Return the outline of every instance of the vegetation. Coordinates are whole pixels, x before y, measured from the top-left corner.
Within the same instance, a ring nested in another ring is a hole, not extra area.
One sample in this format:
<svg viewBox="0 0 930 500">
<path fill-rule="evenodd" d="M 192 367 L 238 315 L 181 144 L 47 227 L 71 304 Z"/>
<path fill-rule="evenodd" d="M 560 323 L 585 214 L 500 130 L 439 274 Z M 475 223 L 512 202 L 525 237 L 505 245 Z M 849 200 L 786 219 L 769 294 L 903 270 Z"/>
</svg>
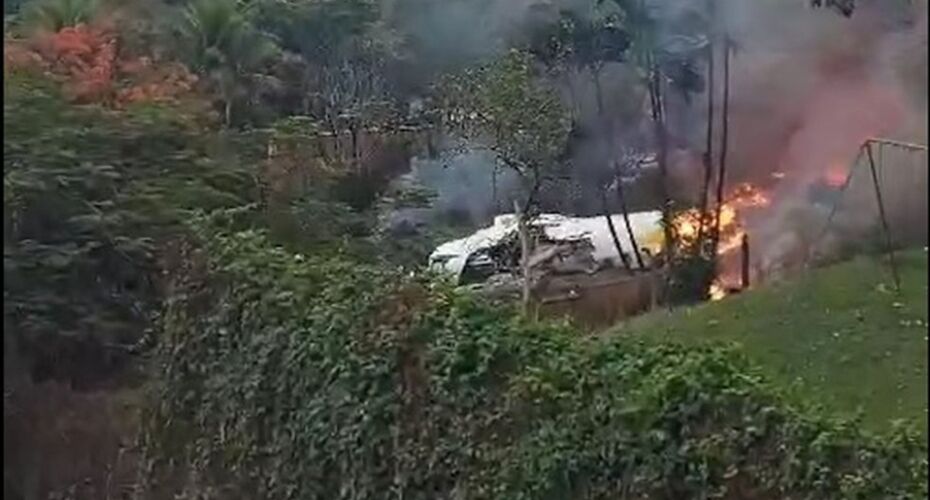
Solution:
<svg viewBox="0 0 930 500">
<path fill-rule="evenodd" d="M 27 23 L 35 29 L 39 29 L 54 33 L 66 28 L 72 28 L 82 24 L 87 24 L 95 19 L 100 7 L 98 0 L 46 0 L 29 5 L 32 7 L 27 14 Z"/>
<path fill-rule="evenodd" d="M 443 108 L 447 113 L 445 122 L 447 126 L 477 140 L 494 154 L 500 163 L 519 177 L 523 190 L 523 199 L 514 206 L 515 212 L 519 217 L 524 309 L 529 306 L 531 284 L 528 261 L 532 246 L 527 226 L 538 210 L 538 197 L 545 182 L 552 182 L 568 138 L 568 120 L 554 90 L 546 87 L 533 79 L 533 61 L 526 53 L 513 51 L 501 59 L 450 78 L 442 84 Z"/>
<path fill-rule="evenodd" d="M 145 55 L 138 55 L 120 48 L 125 39 L 118 31 L 105 25 L 78 24 L 66 27 L 54 32 L 41 32 L 29 38 L 7 40 L 4 49 L 5 71 L 43 76 L 61 83 L 68 99 L 80 103 L 93 103 L 109 107 L 120 107 L 139 102 L 176 102 L 184 100 L 191 105 L 191 91 L 197 80 L 183 65 L 171 61 L 155 60 Z"/>
<path fill-rule="evenodd" d="M 566 105 L 561 81 L 587 72 L 597 89 L 598 123 L 613 123 L 600 80 L 608 64 L 632 71 L 627 107 L 632 120 L 649 126 L 660 158 L 663 211 L 667 223 L 673 211 L 667 188 L 668 95 L 701 92 L 702 37 L 714 32 L 702 8 L 668 26 L 641 2 L 576 0 L 530 9 L 544 15 L 530 39 L 503 33 L 475 55 L 465 49 L 443 60 L 416 23 L 447 6 L 431 0 L 161 0 L 30 0 L 5 2 L 4 93 L 4 346 L 4 435 L 16 444 L 5 447 L 4 492 L 12 498 L 118 498 L 130 489 L 143 498 L 798 498 L 924 498 L 927 493 L 927 446 L 906 426 L 886 425 L 887 418 L 926 414 L 926 330 L 926 281 L 905 282 L 905 297 L 895 298 L 880 289 L 852 296 L 876 268 L 861 261 L 827 271 L 824 278 L 765 291 L 669 319 L 648 318 L 630 328 L 641 335 L 586 338 L 566 324 L 535 321 L 514 308 L 492 306 L 421 268 L 436 239 L 462 229 L 438 224 L 401 238 L 384 222 L 402 209 L 431 207 L 436 195 L 414 182 L 396 183 L 420 148 L 411 136 L 436 127 L 472 148 L 487 149 L 523 183 L 519 211 L 526 279 L 530 243 L 526 222 L 539 210 L 542 187 L 556 181 L 579 143 L 576 101 Z M 746 356 L 737 349 L 666 341 L 716 322 L 708 337 L 752 340 Z M 841 410 L 864 406 L 866 426 L 807 406 L 811 396 Z M 851 339 L 858 350 L 836 358 L 823 348 L 834 337 Z M 684 264 L 679 279 L 701 291 L 709 270 L 690 278 Z M 853 371 L 868 375 L 868 399 L 852 385 Z M 620 165 L 606 165 L 618 195 L 623 203 Z M 906 265 L 926 271 L 926 254 L 907 256 Z M 765 320 L 782 319 L 789 333 L 775 336 Z M 785 392 L 798 373 L 809 392 Z M 824 343 L 798 337 L 813 323 Z"/>
<path fill-rule="evenodd" d="M 168 311 L 159 388 L 146 435 L 160 492 L 215 492 L 216 497 L 368 498 L 394 494 L 414 498 L 604 498 L 620 495 L 652 498 L 757 497 L 826 498 L 918 498 L 926 494 L 926 454 L 918 440 L 903 433 L 880 441 L 863 434 L 852 424 L 814 418 L 788 408 L 736 353 L 715 348 L 650 347 L 616 338 L 589 342 L 562 326 L 530 323 L 464 295 L 415 279 L 403 279 L 354 262 L 294 256 L 274 247 L 258 232 L 225 233 L 221 219 L 198 222 L 197 231 L 204 243 L 202 254 L 178 274 L 180 281 Z"/>
<path fill-rule="evenodd" d="M 768 376 L 786 386 L 794 386 L 802 399 L 819 402 L 832 411 L 850 416 L 861 411 L 865 424 L 876 430 L 886 430 L 893 419 L 906 419 L 925 432 L 927 428 L 927 253 L 919 250 L 905 254 L 900 260 L 904 281 L 901 295 L 894 294 L 887 268 L 871 258 L 860 258 L 816 272 L 797 281 L 767 286 L 744 296 L 736 296 L 720 302 L 683 310 L 672 315 L 656 314 L 637 319 L 616 333 L 663 343 L 669 341 L 691 345 L 722 341 L 739 343 L 746 354 L 761 365 Z"/>
<path fill-rule="evenodd" d="M 107 366 L 103 358 L 108 352 L 128 349 L 140 336 L 160 306 L 157 291 L 157 249 L 175 234 L 185 211 L 193 208 L 210 209 L 238 206 L 249 200 L 253 186 L 252 176 L 242 168 L 210 158 L 205 152 L 207 146 L 194 131 L 198 125 L 169 109 L 144 106 L 115 114 L 96 108 L 73 108 L 49 85 L 28 77 L 8 75 L 5 84 L 4 117 L 8 124 L 4 134 L 4 270 L 6 274 L 4 305 L 9 335 L 15 335 L 32 354 L 36 376 L 71 379 Z M 96 346 L 86 360 L 80 357 L 88 343 Z"/>
<path fill-rule="evenodd" d="M 244 94 L 248 94 L 260 66 L 272 57 L 275 47 L 268 38 L 254 28 L 246 17 L 245 6 L 236 0 L 196 0 L 186 7 L 180 33 L 184 53 L 188 55 L 188 64 L 210 84 L 222 101 L 224 122 L 228 126 L 232 124 L 233 103 Z"/>
<path fill-rule="evenodd" d="M 287 55 L 286 71 L 279 71 L 279 77 L 287 88 L 287 101 L 302 114 L 315 116 L 332 133 L 345 128 L 355 129 L 382 125 L 399 115 L 399 102 L 386 76 L 399 57 L 398 34 L 378 23 L 382 16 L 380 3 L 367 0 L 348 0 L 339 2 L 325 1 L 303 2 L 266 2 L 257 4 L 256 23 L 277 39 Z"/>
<path fill-rule="evenodd" d="M 441 93 L 446 100 L 442 107 L 447 112 L 446 125 L 454 129 L 460 129 L 466 137 L 474 137 L 497 156 L 504 166 L 515 172 L 521 180 L 525 193 L 521 211 L 535 210 L 539 192 L 544 182 L 552 178 L 567 140 L 568 122 L 554 89 L 547 88 L 534 80 L 532 60 L 527 54 L 515 51 L 500 59 L 450 79 L 442 86 Z"/>
</svg>

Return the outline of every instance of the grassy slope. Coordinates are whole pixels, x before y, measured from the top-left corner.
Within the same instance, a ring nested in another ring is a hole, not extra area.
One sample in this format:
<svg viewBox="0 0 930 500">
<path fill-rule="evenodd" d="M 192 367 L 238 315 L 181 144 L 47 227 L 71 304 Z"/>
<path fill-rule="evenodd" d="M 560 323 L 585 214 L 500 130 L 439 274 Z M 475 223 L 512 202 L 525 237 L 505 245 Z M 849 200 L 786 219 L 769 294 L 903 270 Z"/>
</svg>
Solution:
<svg viewBox="0 0 930 500">
<path fill-rule="evenodd" d="M 768 286 L 744 295 L 731 297 L 719 302 L 667 313 L 647 315 L 622 326 L 616 331 L 655 339 L 689 342 L 716 341 L 735 342 L 775 380 L 792 388 L 795 394 L 824 405 L 828 410 L 850 415 L 861 407 L 867 425 L 878 432 L 888 429 L 890 419 L 913 419 L 921 430 L 927 431 L 928 350 L 927 253 L 919 249 L 899 256 L 903 285 L 900 297 L 893 294 L 888 269 L 873 259 L 863 257 L 811 273 L 793 282 Z"/>
</svg>

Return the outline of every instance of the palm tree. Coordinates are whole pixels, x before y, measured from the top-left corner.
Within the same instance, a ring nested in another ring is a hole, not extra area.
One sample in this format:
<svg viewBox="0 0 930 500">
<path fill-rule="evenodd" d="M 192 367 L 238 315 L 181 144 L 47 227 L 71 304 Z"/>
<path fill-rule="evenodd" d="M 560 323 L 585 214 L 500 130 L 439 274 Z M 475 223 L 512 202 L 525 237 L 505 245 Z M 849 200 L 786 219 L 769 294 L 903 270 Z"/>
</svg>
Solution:
<svg viewBox="0 0 930 500">
<path fill-rule="evenodd" d="M 240 94 L 249 92 L 251 86 L 259 77 L 259 69 L 276 53 L 277 48 L 270 38 L 256 29 L 248 19 L 246 8 L 236 0 L 196 0 L 184 9 L 183 21 L 180 26 L 180 33 L 186 55 L 192 68 L 198 73 L 206 77 L 219 94 L 224 108 L 224 122 L 227 127 L 231 125 L 233 104 Z"/>
<path fill-rule="evenodd" d="M 99 9 L 99 0 L 43 0 L 38 3 L 26 13 L 26 20 L 28 25 L 45 31 L 57 32 L 64 28 L 90 23 L 95 17 Z"/>
</svg>

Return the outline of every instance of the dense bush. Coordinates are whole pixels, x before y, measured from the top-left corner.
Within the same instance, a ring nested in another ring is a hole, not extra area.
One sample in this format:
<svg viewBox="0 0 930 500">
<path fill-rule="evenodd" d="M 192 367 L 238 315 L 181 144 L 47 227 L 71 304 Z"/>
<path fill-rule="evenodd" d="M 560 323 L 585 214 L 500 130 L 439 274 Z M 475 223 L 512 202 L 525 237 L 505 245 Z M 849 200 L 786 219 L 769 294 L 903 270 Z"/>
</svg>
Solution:
<svg viewBox="0 0 930 500">
<path fill-rule="evenodd" d="M 340 173 L 310 152 L 311 136 L 299 137 L 278 133 L 273 136 L 280 154 L 268 159 L 269 133 L 219 133 L 209 115 L 169 105 L 133 104 L 119 110 L 72 104 L 60 85 L 26 71 L 10 70 L 5 81 L 4 116 L 7 126 L 4 132 L 4 313 L 17 345 L 24 351 L 34 378 L 67 380 L 83 386 L 112 373 L 131 352 L 162 307 L 161 270 L 186 231 L 180 224 L 195 209 L 211 210 L 253 204 L 259 223 L 271 229 L 275 240 L 295 251 L 362 254 L 388 258 L 404 250 L 375 251 L 369 240 L 372 214 L 357 212 L 333 197 L 333 186 Z"/>
<path fill-rule="evenodd" d="M 76 380 L 106 367 L 140 337 L 160 305 L 157 283 L 159 276 L 158 247 L 178 234 L 188 210 L 239 206 L 254 197 L 252 174 L 237 165 L 212 159 L 207 154 L 206 134 L 198 133 L 189 116 L 171 108 L 135 107 L 121 112 L 69 105 L 53 84 L 11 73 L 5 81 L 4 110 L 4 316 L 21 348 L 29 351 L 35 376 Z"/>
<path fill-rule="evenodd" d="M 184 260 L 191 265 L 178 271 L 174 299 L 168 309 L 158 388 L 145 433 L 151 473 L 147 487 L 151 495 L 174 493 L 219 498 L 786 498 L 923 498 L 926 494 L 926 446 L 904 432 L 882 441 L 864 434 L 854 424 L 811 418 L 787 407 L 735 352 L 720 348 L 649 347 L 620 339 L 584 340 L 562 325 L 529 323 L 429 281 L 398 276 L 343 260 L 294 255 L 271 245 L 261 233 L 221 231 L 222 224 L 200 220 L 197 227 L 203 243 Z"/>
</svg>

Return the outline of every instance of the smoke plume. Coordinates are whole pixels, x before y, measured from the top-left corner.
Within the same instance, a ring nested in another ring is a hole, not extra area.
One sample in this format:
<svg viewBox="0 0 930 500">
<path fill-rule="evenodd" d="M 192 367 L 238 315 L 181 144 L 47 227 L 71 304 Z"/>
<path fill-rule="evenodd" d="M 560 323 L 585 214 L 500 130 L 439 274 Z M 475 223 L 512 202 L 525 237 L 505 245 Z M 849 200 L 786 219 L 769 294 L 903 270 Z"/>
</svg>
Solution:
<svg viewBox="0 0 930 500">
<path fill-rule="evenodd" d="M 733 181 L 743 180 L 763 185 L 770 183 L 775 172 L 782 180 L 774 187 L 772 207 L 751 221 L 748 229 L 756 247 L 757 266 L 763 268 L 797 264 L 808 256 L 812 245 L 832 242 L 834 247 L 874 235 L 879 214 L 866 156 L 860 156 L 862 144 L 871 137 L 926 143 L 926 106 L 918 75 L 909 64 L 927 69 L 925 1 L 922 7 L 906 1 L 862 2 L 851 19 L 770 2 L 729 2 L 726 22 L 739 50 L 734 56 L 730 124 L 730 169 Z M 926 154 L 881 147 L 874 154 L 896 244 L 926 243 L 927 184 Z M 852 168 L 854 172 L 848 188 L 841 196 L 818 200 L 816 186 L 844 180 Z M 829 227 L 825 218 L 836 202 L 836 213 Z"/>
<path fill-rule="evenodd" d="M 853 166 L 863 142 L 872 136 L 926 144 L 927 37 L 926 0 L 859 0 L 855 13 L 848 18 L 827 10 L 811 9 L 807 0 L 717 0 L 716 35 L 733 39 L 729 124 L 728 185 L 746 181 L 772 190 L 772 208 L 748 221 L 758 267 L 790 259 L 823 224 L 830 200 L 816 200 L 811 188 L 845 173 Z M 605 106 L 614 123 L 608 128 L 598 118 L 591 75 L 581 70 L 568 78 L 548 82 L 559 87 L 582 133 L 574 141 L 570 164 L 572 189 L 551 189 L 543 201 L 544 207 L 589 216 L 601 210 L 600 193 L 611 171 L 611 155 L 607 143 L 615 144 L 613 156 L 624 156 L 619 152 L 654 153 L 646 95 L 636 71 L 627 64 L 608 64 L 600 74 Z M 422 1 L 424 6 L 406 21 L 438 65 L 464 65 L 498 53 L 519 37 L 533 0 Z M 698 199 L 706 118 L 706 95 L 685 96 L 667 92 L 668 127 L 671 137 L 671 166 L 675 193 L 686 201 Z M 885 196 L 893 206 L 890 211 L 901 242 L 926 240 L 926 216 L 915 224 L 914 213 L 926 214 L 926 156 L 887 153 L 881 166 Z M 423 163 L 419 174 L 439 192 L 442 210 L 457 209 L 482 218 L 499 210 L 508 211 L 486 195 L 489 182 L 477 178 L 489 174 L 493 158 L 474 156 L 452 169 Z M 861 232 L 872 230 L 876 221 L 874 191 L 858 187 L 859 177 L 843 199 L 841 222 Z M 660 29 L 679 23 L 686 0 L 657 1 Z M 659 204 L 648 181 L 632 185 L 629 194 L 638 209 L 653 209 Z M 480 176 L 462 176 L 460 168 L 474 168 Z M 578 9 L 582 1 L 550 2 Z M 903 228 L 924 227 L 920 234 L 904 234 Z M 610 196 L 610 211 L 620 209 Z M 719 93 L 722 76 L 718 72 L 716 89 Z M 697 67 L 706 74 L 703 60 Z M 860 165 L 857 175 L 868 172 Z"/>
</svg>

